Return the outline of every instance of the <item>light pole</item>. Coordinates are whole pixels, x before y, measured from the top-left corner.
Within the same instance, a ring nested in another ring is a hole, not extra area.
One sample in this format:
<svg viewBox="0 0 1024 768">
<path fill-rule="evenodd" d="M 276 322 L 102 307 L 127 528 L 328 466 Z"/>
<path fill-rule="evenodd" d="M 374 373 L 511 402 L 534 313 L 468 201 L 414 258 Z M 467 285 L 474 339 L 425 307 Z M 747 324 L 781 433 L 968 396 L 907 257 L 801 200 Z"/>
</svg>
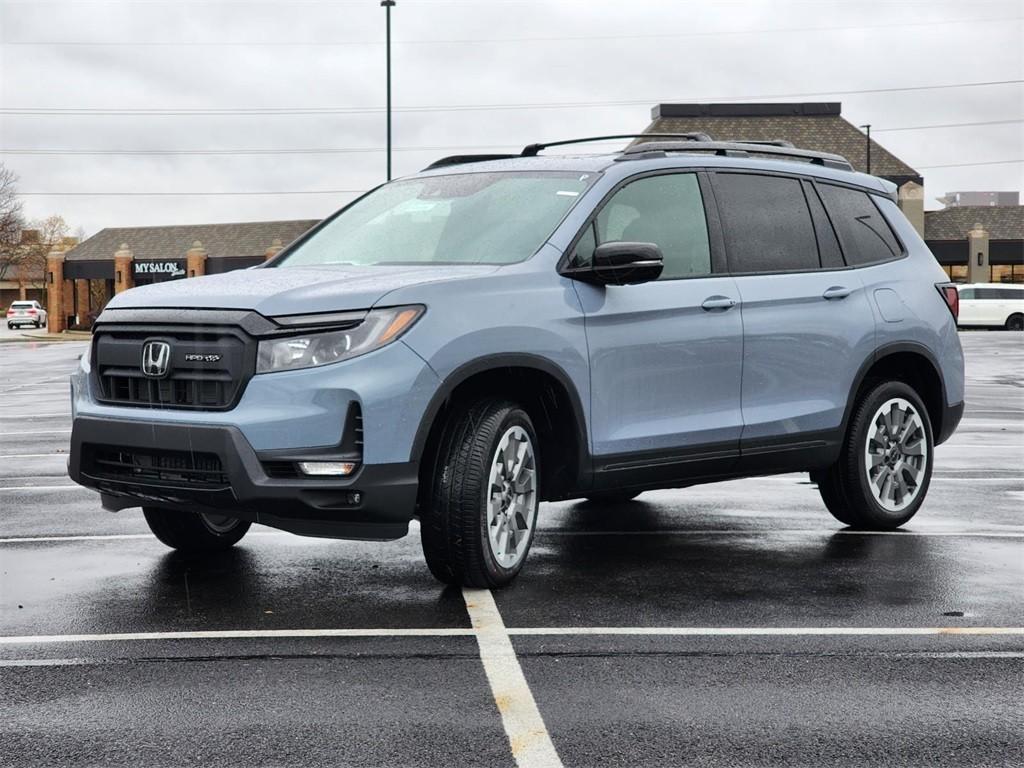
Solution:
<svg viewBox="0 0 1024 768">
<path fill-rule="evenodd" d="M 386 9 L 386 95 L 387 147 L 386 151 L 387 157 L 387 182 L 392 179 L 392 148 L 391 105 L 391 45 L 390 24 L 391 8 L 396 5 L 396 0 L 381 0 L 380 5 Z"/>
<path fill-rule="evenodd" d="M 871 141 L 870 137 L 871 131 L 871 124 L 866 124 L 864 125 L 858 126 L 866 130 L 866 173 L 871 174 Z"/>
</svg>

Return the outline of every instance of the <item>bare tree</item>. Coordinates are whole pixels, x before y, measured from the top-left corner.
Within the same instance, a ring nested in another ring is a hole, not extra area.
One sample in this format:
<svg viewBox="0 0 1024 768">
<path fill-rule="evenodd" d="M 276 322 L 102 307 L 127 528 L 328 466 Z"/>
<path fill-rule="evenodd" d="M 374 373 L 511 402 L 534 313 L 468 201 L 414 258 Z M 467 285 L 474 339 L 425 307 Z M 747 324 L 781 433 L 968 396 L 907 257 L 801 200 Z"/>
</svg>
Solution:
<svg viewBox="0 0 1024 768">
<path fill-rule="evenodd" d="M 31 243 L 22 243 L 21 256 L 17 263 L 18 276 L 26 284 L 38 288 L 44 288 L 47 257 L 51 250 L 58 246 L 62 246 L 70 231 L 70 227 L 60 215 L 51 216 L 31 222 L 29 228 L 36 233 Z"/>
<path fill-rule="evenodd" d="M 17 265 L 23 255 L 19 246 L 24 222 L 21 203 L 16 194 L 17 177 L 11 170 L 0 164 L 0 280 L 5 279 L 7 273 Z"/>
</svg>

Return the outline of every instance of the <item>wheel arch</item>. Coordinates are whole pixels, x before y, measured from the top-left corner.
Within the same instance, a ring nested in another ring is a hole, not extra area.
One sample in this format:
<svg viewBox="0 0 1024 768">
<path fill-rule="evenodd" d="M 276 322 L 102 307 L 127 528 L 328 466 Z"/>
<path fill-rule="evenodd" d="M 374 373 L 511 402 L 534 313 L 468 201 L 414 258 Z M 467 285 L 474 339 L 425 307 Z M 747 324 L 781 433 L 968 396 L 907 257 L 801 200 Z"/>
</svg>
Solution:
<svg viewBox="0 0 1024 768">
<path fill-rule="evenodd" d="M 534 355 L 513 353 L 490 355 L 462 365 L 446 377 L 428 404 L 414 438 L 411 458 L 419 467 L 421 489 L 430 487 L 428 479 L 435 466 L 437 452 L 446 421 L 459 404 L 481 395 L 505 396 L 522 404 L 533 420 L 541 444 L 538 449 L 542 464 L 541 495 L 546 500 L 565 498 L 589 485 L 591 472 L 589 444 L 585 413 L 580 396 L 569 375 L 559 366 L 546 358 Z"/>
<path fill-rule="evenodd" d="M 945 386 L 937 359 L 925 345 L 915 342 L 895 342 L 881 347 L 862 363 L 855 378 L 847 404 L 841 429 L 842 435 L 846 434 L 854 406 L 873 383 L 880 381 L 902 381 L 914 388 L 924 403 L 932 425 L 934 441 L 936 445 L 945 441 L 954 430 L 959 419 L 953 417 L 947 403 Z"/>
</svg>

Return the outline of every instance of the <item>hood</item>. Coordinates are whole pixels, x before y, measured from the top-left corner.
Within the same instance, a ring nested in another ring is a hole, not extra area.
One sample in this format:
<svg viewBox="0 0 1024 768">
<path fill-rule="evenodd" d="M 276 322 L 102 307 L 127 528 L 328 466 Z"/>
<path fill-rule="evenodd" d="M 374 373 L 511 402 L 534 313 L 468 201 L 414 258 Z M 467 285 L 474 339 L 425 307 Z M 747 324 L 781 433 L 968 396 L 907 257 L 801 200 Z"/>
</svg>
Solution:
<svg viewBox="0 0 1024 768">
<path fill-rule="evenodd" d="M 139 287 L 118 295 L 109 302 L 108 308 L 194 308 L 254 310 L 265 316 L 367 309 L 373 306 L 391 291 L 430 282 L 457 280 L 490 274 L 498 269 L 496 265 L 434 266 L 359 266 L 264 268 L 241 270 L 217 275 L 170 281 Z"/>
</svg>

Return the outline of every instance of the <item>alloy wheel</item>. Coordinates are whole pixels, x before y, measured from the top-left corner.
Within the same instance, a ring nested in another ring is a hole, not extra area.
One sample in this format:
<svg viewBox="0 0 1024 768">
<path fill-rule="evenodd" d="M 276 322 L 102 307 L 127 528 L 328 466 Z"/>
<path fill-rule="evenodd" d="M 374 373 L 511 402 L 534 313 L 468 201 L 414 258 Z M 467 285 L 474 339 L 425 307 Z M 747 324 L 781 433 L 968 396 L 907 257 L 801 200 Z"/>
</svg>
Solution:
<svg viewBox="0 0 1024 768">
<path fill-rule="evenodd" d="M 507 429 L 499 441 L 493 457 L 489 476 L 486 517 L 489 547 L 495 560 L 502 568 L 510 569 L 518 565 L 528 550 L 536 520 L 538 506 L 536 457 L 529 434 L 520 425 Z"/>
<path fill-rule="evenodd" d="M 928 447 L 927 434 L 921 415 L 915 406 L 905 398 L 890 398 L 878 408 L 871 420 L 864 452 L 864 465 L 870 489 L 876 501 L 888 512 L 900 512 L 916 499 L 920 491 L 928 460 Z"/>
</svg>

